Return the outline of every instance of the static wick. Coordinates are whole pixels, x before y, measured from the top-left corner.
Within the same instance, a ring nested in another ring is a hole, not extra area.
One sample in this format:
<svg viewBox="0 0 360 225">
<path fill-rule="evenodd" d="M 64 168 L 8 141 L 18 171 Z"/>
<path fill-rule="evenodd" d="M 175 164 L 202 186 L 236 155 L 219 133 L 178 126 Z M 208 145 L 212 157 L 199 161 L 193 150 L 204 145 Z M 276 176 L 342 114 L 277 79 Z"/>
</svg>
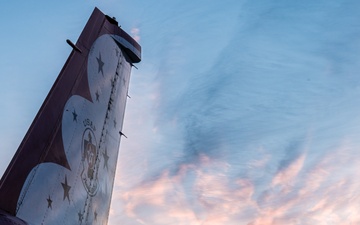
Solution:
<svg viewBox="0 0 360 225">
<path fill-rule="evenodd" d="M 119 134 L 125 137 L 126 138 L 128 137 L 123 133 L 120 131 L 119 130 Z"/>
<path fill-rule="evenodd" d="M 68 39 L 65 41 L 76 51 L 80 53 L 82 53 L 82 51 L 72 42 Z"/>
<path fill-rule="evenodd" d="M 138 69 L 135 65 L 131 63 L 131 67 L 132 66 L 137 69 Z"/>
</svg>

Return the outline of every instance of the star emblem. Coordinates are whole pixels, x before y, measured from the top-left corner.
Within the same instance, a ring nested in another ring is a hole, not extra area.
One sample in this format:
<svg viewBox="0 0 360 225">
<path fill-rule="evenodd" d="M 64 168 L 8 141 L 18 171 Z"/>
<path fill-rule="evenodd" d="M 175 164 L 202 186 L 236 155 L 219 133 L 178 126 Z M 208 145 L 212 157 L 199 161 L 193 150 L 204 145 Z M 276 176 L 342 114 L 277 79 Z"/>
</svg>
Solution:
<svg viewBox="0 0 360 225">
<path fill-rule="evenodd" d="M 95 94 L 96 96 L 96 101 L 100 102 L 99 101 L 99 92 L 97 90 Z"/>
<path fill-rule="evenodd" d="M 99 53 L 99 57 L 100 58 L 96 57 L 98 64 L 98 73 L 100 73 L 100 70 L 101 72 L 104 77 L 103 70 L 104 62 L 102 61 L 100 51 Z"/>
<path fill-rule="evenodd" d="M 74 108 L 74 111 L 72 113 L 73 117 L 73 121 L 76 121 L 77 123 L 77 116 L 78 116 Z"/>
<path fill-rule="evenodd" d="M 64 201 L 66 197 L 67 198 L 70 204 L 69 193 L 69 191 L 71 187 L 71 186 L 68 185 L 67 180 L 67 178 L 65 174 L 65 179 L 64 183 L 62 182 L 61 182 L 63 189 L 64 193 L 63 198 Z"/>
<path fill-rule="evenodd" d="M 49 194 L 49 197 L 47 199 L 48 204 L 48 208 L 52 209 L 52 202 L 53 202 Z"/>
<path fill-rule="evenodd" d="M 108 161 L 109 157 L 107 152 L 107 148 L 105 148 L 105 152 L 103 153 L 104 163 L 104 169 L 106 167 L 108 171 Z"/>
</svg>

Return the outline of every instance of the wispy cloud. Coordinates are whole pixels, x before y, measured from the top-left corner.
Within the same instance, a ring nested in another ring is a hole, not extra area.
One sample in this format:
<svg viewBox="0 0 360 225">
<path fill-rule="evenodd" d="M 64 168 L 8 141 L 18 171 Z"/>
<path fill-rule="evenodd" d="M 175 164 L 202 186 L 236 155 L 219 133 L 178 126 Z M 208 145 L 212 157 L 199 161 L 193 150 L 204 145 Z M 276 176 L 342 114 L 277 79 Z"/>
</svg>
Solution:
<svg viewBox="0 0 360 225">
<path fill-rule="evenodd" d="M 147 214 L 149 209 L 157 212 L 163 215 L 162 220 L 156 224 L 178 223 L 183 224 L 216 224 L 230 222 L 241 210 L 249 211 L 246 209 L 255 203 L 251 200 L 254 190 L 254 186 L 249 180 L 243 179 L 236 179 L 232 180 L 227 177 L 227 167 L 225 163 L 211 161 L 210 159 L 203 155 L 200 163 L 196 165 L 188 164 L 183 164 L 176 174 L 171 174 L 166 171 L 157 178 L 142 184 L 134 188 L 123 194 L 123 199 L 126 203 L 126 211 L 127 215 L 135 219 L 145 221 L 149 219 Z"/>
<path fill-rule="evenodd" d="M 142 221 L 142 223 L 169 224 L 175 223 L 184 224 L 237 224 L 240 220 L 242 224 L 256 225 L 265 224 L 341 224 L 346 221 L 350 224 L 356 224 L 360 218 L 355 212 L 360 205 L 357 191 L 360 187 L 360 183 L 352 181 L 358 170 L 358 160 L 352 158 L 352 151 L 344 154 L 344 150 L 350 148 L 347 142 L 336 149 L 332 149 L 318 161 L 310 166 L 309 156 L 302 154 L 276 172 L 269 181 L 259 187 L 251 177 L 233 176 L 232 171 L 232 166 L 225 161 L 213 159 L 202 153 L 198 161 L 193 163 L 181 164 L 175 173 L 167 169 L 158 176 L 138 184 L 119 195 L 117 199 L 122 199 L 126 215 L 136 221 Z M 344 174 L 343 163 L 348 166 L 348 174 Z M 273 163 L 269 159 L 265 165 L 269 166 Z M 162 215 L 160 219 L 155 215 Z"/>
<path fill-rule="evenodd" d="M 356 103 L 360 96 L 358 75 L 360 46 L 357 37 L 360 32 L 358 9 L 360 4 L 354 1 L 265 2 L 245 1 L 240 4 L 231 4 L 223 11 L 208 7 L 199 7 L 194 11 L 187 11 L 191 5 L 179 4 L 177 16 L 165 15 L 159 32 L 155 34 L 157 40 L 150 54 L 159 55 L 152 63 L 160 62 L 154 76 L 156 98 L 153 109 L 157 116 L 150 126 L 152 142 L 147 139 L 146 144 L 140 145 L 132 157 L 146 158 L 146 167 L 138 173 L 141 179 L 128 178 L 131 184 L 122 184 L 122 192 L 117 199 L 121 199 L 126 217 L 143 224 L 246 224 L 250 225 L 313 224 L 354 224 L 360 222 L 355 209 L 359 207 L 359 183 L 354 179 L 358 174 L 358 164 L 357 150 L 360 146 L 358 139 L 360 120 L 358 116 L 360 109 Z M 141 32 L 144 37 L 152 35 L 143 23 Z M 228 24 L 230 28 L 217 32 L 220 25 Z M 223 12 L 227 12 L 233 20 L 229 21 Z M 218 25 L 206 24 L 206 18 Z M 194 31 L 197 26 L 199 32 L 188 32 L 189 27 Z M 134 165 L 130 163 L 123 162 L 126 168 Z"/>
</svg>

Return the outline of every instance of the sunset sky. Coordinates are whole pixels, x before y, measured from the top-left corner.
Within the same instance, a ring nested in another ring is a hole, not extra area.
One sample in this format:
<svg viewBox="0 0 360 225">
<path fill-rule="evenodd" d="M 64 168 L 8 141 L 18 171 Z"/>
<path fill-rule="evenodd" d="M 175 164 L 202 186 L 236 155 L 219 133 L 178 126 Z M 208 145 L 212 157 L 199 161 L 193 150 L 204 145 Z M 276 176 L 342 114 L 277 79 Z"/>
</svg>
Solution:
<svg viewBox="0 0 360 225">
<path fill-rule="evenodd" d="M 122 139 L 114 188 L 109 224 L 146 225 L 188 224 L 193 225 L 315 225 L 360 224 L 360 183 L 357 178 L 360 165 L 360 0 L 314 0 L 292 1 L 287 0 L 269 1 L 262 0 L 182 1 L 151 0 L 53 1 L 17 1 L 0 2 L 0 51 L 0 176 L 3 173 L 71 51 L 65 40 L 76 41 L 95 6 L 110 16 L 115 16 L 122 28 L 134 37 L 142 47 L 142 61 L 132 73 L 123 131 L 128 138 Z"/>
</svg>

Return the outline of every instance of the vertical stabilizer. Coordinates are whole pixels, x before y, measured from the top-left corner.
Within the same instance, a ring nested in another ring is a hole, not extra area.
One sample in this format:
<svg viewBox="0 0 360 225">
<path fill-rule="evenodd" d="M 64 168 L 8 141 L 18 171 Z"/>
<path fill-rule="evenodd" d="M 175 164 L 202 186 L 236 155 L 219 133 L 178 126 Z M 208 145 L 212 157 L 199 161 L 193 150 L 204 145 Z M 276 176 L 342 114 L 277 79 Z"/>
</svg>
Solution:
<svg viewBox="0 0 360 225">
<path fill-rule="evenodd" d="M 118 26 L 116 21 L 95 8 L 76 44 L 68 43 L 74 48 L 65 64 L 3 176 L 0 182 L 0 222 L 10 220 L 12 216 L 32 224 L 106 224 L 108 216 L 118 153 L 121 136 L 131 68 L 132 64 L 141 61 L 141 47 L 127 34 Z"/>
</svg>

